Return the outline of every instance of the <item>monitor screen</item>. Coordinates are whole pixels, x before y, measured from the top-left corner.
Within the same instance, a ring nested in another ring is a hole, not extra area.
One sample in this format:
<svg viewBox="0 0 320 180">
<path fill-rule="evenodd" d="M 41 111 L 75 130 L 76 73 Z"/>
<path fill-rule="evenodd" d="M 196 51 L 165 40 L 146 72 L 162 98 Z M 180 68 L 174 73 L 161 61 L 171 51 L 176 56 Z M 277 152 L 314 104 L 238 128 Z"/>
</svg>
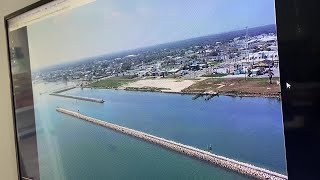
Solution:
<svg viewBox="0 0 320 180">
<path fill-rule="evenodd" d="M 34 5 L 23 12 L 7 20 L 7 26 L 13 96 L 14 101 L 16 134 L 21 177 L 27 179 L 56 180 L 114 179 L 119 180 L 166 180 L 187 179 L 194 180 L 217 179 L 268 179 L 281 180 L 288 179 L 287 174 L 282 115 L 278 48 L 274 0 L 201 0 L 167 0 L 157 1 L 135 0 L 57 0 Z"/>
</svg>

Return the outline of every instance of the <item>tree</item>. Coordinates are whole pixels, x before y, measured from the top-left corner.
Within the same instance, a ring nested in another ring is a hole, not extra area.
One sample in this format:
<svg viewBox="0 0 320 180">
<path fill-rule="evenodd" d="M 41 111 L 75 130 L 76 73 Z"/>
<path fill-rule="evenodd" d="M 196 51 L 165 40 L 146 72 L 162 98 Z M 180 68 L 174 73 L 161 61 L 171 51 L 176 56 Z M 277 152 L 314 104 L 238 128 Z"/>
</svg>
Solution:
<svg viewBox="0 0 320 180">
<path fill-rule="evenodd" d="M 196 59 L 198 57 L 196 55 L 192 55 L 191 58 L 192 59 Z"/>
<path fill-rule="evenodd" d="M 131 69 L 131 63 L 126 62 L 122 64 L 121 69 L 122 71 L 126 71 Z"/>
<path fill-rule="evenodd" d="M 218 56 L 220 54 L 216 51 L 214 51 L 209 54 L 212 56 Z"/>
</svg>

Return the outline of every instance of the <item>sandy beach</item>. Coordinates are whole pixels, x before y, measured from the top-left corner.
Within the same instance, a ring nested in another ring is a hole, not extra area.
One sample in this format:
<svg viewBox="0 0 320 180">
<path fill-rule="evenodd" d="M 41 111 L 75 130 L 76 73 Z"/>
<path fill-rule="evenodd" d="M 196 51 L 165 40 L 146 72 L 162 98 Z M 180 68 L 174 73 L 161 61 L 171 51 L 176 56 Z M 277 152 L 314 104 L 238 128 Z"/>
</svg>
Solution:
<svg viewBox="0 0 320 180">
<path fill-rule="evenodd" d="M 133 88 L 141 88 L 146 87 L 159 88 L 164 89 L 161 91 L 168 92 L 182 92 L 180 91 L 190 86 L 199 81 L 200 80 L 190 80 L 164 79 L 145 79 L 143 80 L 139 80 L 135 82 L 130 83 L 122 86 L 121 88 L 126 88 L 130 87 Z"/>
</svg>

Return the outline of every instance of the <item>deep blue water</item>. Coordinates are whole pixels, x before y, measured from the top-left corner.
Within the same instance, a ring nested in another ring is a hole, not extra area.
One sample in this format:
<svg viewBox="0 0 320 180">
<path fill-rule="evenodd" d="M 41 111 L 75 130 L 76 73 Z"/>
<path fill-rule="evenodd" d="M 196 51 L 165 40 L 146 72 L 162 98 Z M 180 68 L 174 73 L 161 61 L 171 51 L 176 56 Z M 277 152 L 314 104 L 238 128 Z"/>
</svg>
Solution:
<svg viewBox="0 0 320 180">
<path fill-rule="evenodd" d="M 106 102 L 101 104 L 45 95 L 35 97 L 41 177 L 45 179 L 155 179 L 249 179 L 246 177 L 229 171 L 142 141 L 56 112 L 57 106 L 77 111 L 87 115 L 138 130 L 203 149 L 212 144 L 214 153 L 286 174 L 284 141 L 281 108 L 281 102 L 276 99 L 268 98 L 245 98 L 221 96 L 205 102 L 203 98 L 192 100 L 192 96 L 172 94 L 141 92 L 133 92 L 117 90 L 87 89 L 75 89 L 65 92 L 65 94 L 99 98 L 103 98 Z"/>
</svg>

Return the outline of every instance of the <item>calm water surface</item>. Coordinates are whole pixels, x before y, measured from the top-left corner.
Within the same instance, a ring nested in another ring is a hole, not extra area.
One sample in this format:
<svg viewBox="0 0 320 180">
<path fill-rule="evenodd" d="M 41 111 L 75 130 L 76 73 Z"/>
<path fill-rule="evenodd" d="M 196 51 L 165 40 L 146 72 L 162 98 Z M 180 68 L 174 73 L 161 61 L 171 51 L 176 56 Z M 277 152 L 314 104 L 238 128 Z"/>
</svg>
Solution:
<svg viewBox="0 0 320 180">
<path fill-rule="evenodd" d="M 117 90 L 82 89 L 74 89 L 64 93 L 72 95 L 101 98 L 107 102 L 101 104 L 45 95 L 36 95 L 35 97 L 41 179 L 122 179 L 126 180 L 131 179 L 225 179 L 249 179 L 249 178 L 209 164 L 140 140 L 58 113 L 54 110 L 58 107 L 69 109 L 103 120 L 114 123 L 203 149 L 212 144 L 214 153 L 286 174 L 283 128 L 280 101 L 268 98 L 238 98 L 222 96 L 206 101 L 202 98 L 192 101 L 192 96 L 172 94 L 141 92 L 133 92 Z"/>
</svg>

